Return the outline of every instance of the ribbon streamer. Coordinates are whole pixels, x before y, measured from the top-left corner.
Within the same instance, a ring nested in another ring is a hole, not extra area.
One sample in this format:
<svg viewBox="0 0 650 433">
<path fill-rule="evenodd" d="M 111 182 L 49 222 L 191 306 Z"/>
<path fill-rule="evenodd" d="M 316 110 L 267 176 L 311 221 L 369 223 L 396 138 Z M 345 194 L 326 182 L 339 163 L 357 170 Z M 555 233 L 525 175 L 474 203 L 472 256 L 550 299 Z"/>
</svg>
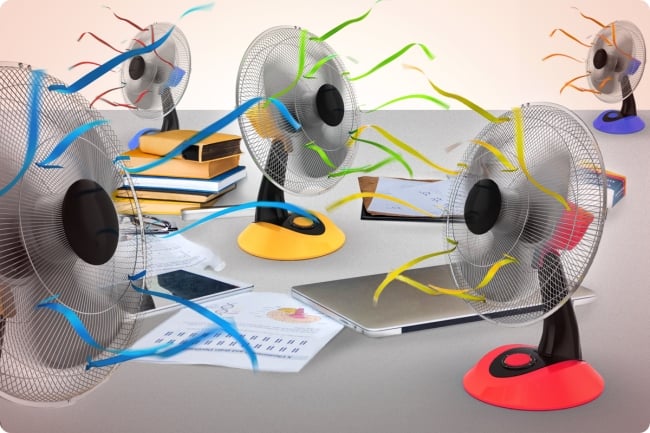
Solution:
<svg viewBox="0 0 650 433">
<path fill-rule="evenodd" d="M 317 223 L 317 218 L 312 214 L 305 210 L 293 204 L 283 202 L 265 201 L 254 201 L 224 208 L 202 218 L 175 231 L 161 236 L 161 238 L 165 238 L 177 235 L 185 232 L 193 228 L 211 220 L 227 214 L 237 212 L 245 209 L 261 207 L 265 207 L 283 209 L 307 218 Z"/>
<path fill-rule="evenodd" d="M 549 37 L 553 37 L 557 31 L 559 31 L 569 38 L 573 40 L 583 46 L 588 47 L 586 48 L 591 48 L 591 45 L 585 43 L 581 41 L 576 37 L 572 35 L 563 29 L 559 28 L 554 30 L 550 33 Z"/>
<path fill-rule="evenodd" d="M 493 279 L 498 271 L 504 266 L 509 264 L 518 263 L 516 259 L 508 255 L 504 255 L 504 258 L 493 264 L 488 271 L 480 283 L 474 289 L 447 289 L 433 285 L 425 285 L 415 280 L 403 275 L 403 272 L 420 261 L 430 258 L 434 255 L 448 254 L 454 251 L 457 244 L 454 244 L 454 248 L 448 250 L 419 257 L 403 265 L 399 268 L 389 274 L 376 290 L 372 300 L 377 303 L 380 295 L 386 286 L 394 279 L 400 280 L 425 293 L 431 295 L 438 295 L 442 294 L 452 296 L 471 301 L 485 302 L 485 297 L 471 294 L 467 292 L 478 290 L 488 285 Z"/>
<path fill-rule="evenodd" d="M 310 39 L 319 42 L 323 42 L 329 38 L 337 33 L 344 28 L 354 23 L 359 22 L 363 20 L 369 15 L 372 10 L 372 8 L 360 16 L 346 21 L 336 26 L 319 37 L 314 37 Z M 379 3 L 379 0 L 375 3 Z"/>
<path fill-rule="evenodd" d="M 476 286 L 474 290 L 480 289 L 488 285 L 489 283 L 494 277 L 499 269 L 507 264 L 518 263 L 517 259 L 513 257 L 506 254 L 503 259 L 493 264 L 486 274 L 482 281 Z"/>
<path fill-rule="evenodd" d="M 437 92 L 446 97 L 457 100 L 466 106 L 491 122 L 495 123 L 499 123 L 504 122 L 510 120 L 502 117 L 497 117 L 493 115 L 486 110 L 464 97 L 453 93 L 448 92 L 440 88 L 436 85 L 427 77 L 423 70 L 415 66 L 409 65 L 404 65 L 405 68 L 417 71 L 424 75 L 427 80 L 432 88 Z"/>
<path fill-rule="evenodd" d="M 557 200 L 561 204 L 563 205 L 566 210 L 570 210 L 570 207 L 565 198 L 556 192 L 550 190 L 542 185 L 536 180 L 532 176 L 529 172 L 526 165 L 524 153 L 524 129 L 522 113 L 520 107 L 516 107 L 511 111 L 513 111 L 515 127 L 515 143 L 519 165 L 526 178 L 537 188 L 542 192 Z"/>
<path fill-rule="evenodd" d="M 317 153 L 325 164 L 330 167 L 334 169 L 336 168 L 335 164 L 332 162 L 324 150 L 314 142 L 312 140 L 311 142 L 305 144 L 306 148 L 313 151 Z"/>
<path fill-rule="evenodd" d="M 245 102 L 228 114 L 190 137 L 178 145 L 164 156 L 150 163 L 137 167 L 125 168 L 130 173 L 138 173 L 152 168 L 164 163 L 181 154 L 184 150 L 206 138 L 212 134 L 222 129 L 243 114 L 253 106 L 262 101 L 266 101 L 274 104 L 278 109 L 285 120 L 296 130 L 300 130 L 301 126 L 293 117 L 284 104 L 275 98 L 270 98 L 256 97 Z"/>
<path fill-rule="evenodd" d="M 296 75 L 294 79 L 287 87 L 271 96 L 272 99 L 276 99 L 281 97 L 292 90 L 296 86 L 300 79 L 303 73 L 305 67 L 306 53 L 307 31 L 303 29 L 300 32 L 299 41 L 298 64 L 298 69 Z"/>
<path fill-rule="evenodd" d="M 411 178 L 413 176 L 413 172 L 409 164 L 405 161 L 401 155 L 389 148 L 377 142 L 369 140 L 359 138 L 353 135 L 351 138 L 355 141 L 364 143 L 372 145 L 391 155 L 392 159 L 397 161 L 404 166 L 408 173 Z"/>
<path fill-rule="evenodd" d="M 405 46 L 392 55 L 380 62 L 376 65 L 366 72 L 357 76 L 351 77 L 349 72 L 344 72 L 343 75 L 348 77 L 349 81 L 355 81 L 364 78 L 368 76 L 387 65 L 391 63 L 403 55 L 409 50 L 414 47 L 417 47 L 421 49 L 429 60 L 433 60 L 434 56 L 428 48 L 424 44 L 416 43 L 410 43 Z"/>
<path fill-rule="evenodd" d="M 6 185 L 0 189 L 0 197 L 16 185 L 17 182 L 22 178 L 34 159 L 38 145 L 39 127 L 39 111 L 41 94 L 40 90 L 44 75 L 43 70 L 33 70 L 31 76 L 31 81 L 29 99 L 29 125 L 26 150 L 25 159 L 21 168 L 14 178 Z"/>
<path fill-rule="evenodd" d="M 349 174 L 356 173 L 368 173 L 376 170 L 396 160 L 394 157 L 389 157 L 375 164 L 371 165 L 362 166 L 362 167 L 342 169 L 338 171 L 329 173 L 327 177 L 336 177 L 345 176 Z"/>
<path fill-rule="evenodd" d="M 445 295 L 457 297 L 465 300 L 472 301 L 485 302 L 485 297 L 481 296 L 472 295 L 468 293 L 469 289 L 456 290 L 444 288 L 430 284 L 426 285 L 402 274 L 396 277 L 395 279 L 403 282 L 429 295 L 435 296 L 440 295 Z"/>
<path fill-rule="evenodd" d="M 257 356 L 251 346 L 232 324 L 204 306 L 188 300 L 167 293 L 152 291 L 138 286 L 133 282 L 144 277 L 144 272 L 130 277 L 132 288 L 137 292 L 170 300 L 189 308 L 213 322 L 236 340 L 242 347 L 249 358 L 253 369 L 256 370 L 258 366 L 258 361 Z"/>
<path fill-rule="evenodd" d="M 452 246 L 452 248 L 446 250 L 430 253 L 413 259 L 405 263 L 387 274 L 385 278 L 376 289 L 373 295 L 373 302 L 376 306 L 378 302 L 381 294 L 387 285 L 408 269 L 423 261 L 439 256 L 452 253 L 457 247 L 457 242 L 450 239 L 446 239 Z"/>
<path fill-rule="evenodd" d="M 478 145 L 484 148 L 490 152 L 503 164 L 505 168 L 504 172 L 513 172 L 517 170 L 517 169 L 505 156 L 501 151 L 489 143 L 481 140 L 476 139 L 472 139 L 470 142 Z"/>
<path fill-rule="evenodd" d="M 214 3 L 212 2 L 213 3 L 209 3 L 192 7 L 182 13 L 180 17 L 181 19 L 190 14 L 199 11 L 208 11 L 213 9 Z"/>
<path fill-rule="evenodd" d="M 546 56 L 541 60 L 544 61 L 545 61 L 553 57 L 563 57 L 568 58 L 577 62 L 582 63 L 583 61 L 572 56 L 562 53 L 553 53 Z"/>
<path fill-rule="evenodd" d="M 445 168 L 432 162 L 425 156 L 412 147 L 400 140 L 378 125 L 363 125 L 353 132 L 352 138 L 355 139 L 366 129 L 371 128 L 375 130 L 394 145 L 420 160 L 429 166 L 448 175 L 456 175 L 460 173 L 460 171 L 456 171 Z"/>
<path fill-rule="evenodd" d="M 360 192 L 358 193 L 354 193 L 332 203 L 326 207 L 327 211 L 331 211 L 351 201 L 361 198 L 375 198 L 392 201 L 415 211 L 429 217 L 435 218 L 438 217 L 429 212 L 414 205 L 402 199 L 386 194 L 374 192 Z"/>
<path fill-rule="evenodd" d="M 153 356 L 165 358 L 169 357 L 188 349 L 206 339 L 223 331 L 220 327 L 216 326 L 183 341 L 175 345 L 166 345 L 160 350 L 153 353 L 144 354 L 132 353 L 121 353 L 115 356 L 98 360 L 88 359 L 86 369 L 99 368 L 125 362 L 146 356 Z"/>
<path fill-rule="evenodd" d="M 128 148 L 131 150 L 135 149 L 139 147 L 139 140 L 141 136 L 154 133 L 160 132 L 160 129 L 154 128 L 145 128 L 140 130 L 129 140 L 128 144 Z M 125 158 L 123 159 L 127 159 L 129 158 Z"/>
<path fill-rule="evenodd" d="M 104 351 L 121 355 L 132 359 L 139 357 L 153 355 L 170 346 L 170 344 L 165 344 L 145 349 L 134 350 L 126 349 L 113 349 L 104 347 L 95 340 L 87 329 L 82 321 L 76 313 L 68 307 L 60 303 L 54 301 L 58 298 L 58 294 L 45 299 L 35 306 L 36 309 L 44 308 L 61 314 L 68 322 L 82 340 L 88 345 L 100 351 Z"/>
<path fill-rule="evenodd" d="M 409 94 L 392 99 L 380 105 L 373 109 L 369 110 L 364 110 L 363 113 L 371 113 L 377 111 L 386 107 L 393 104 L 409 99 L 421 99 L 429 101 L 445 109 L 449 109 L 450 108 L 448 104 L 432 96 L 425 94 Z"/>
<path fill-rule="evenodd" d="M 149 45 L 136 49 L 130 50 L 118 55 L 86 74 L 70 85 L 66 86 L 62 84 L 54 84 L 47 87 L 51 91 L 56 91 L 68 94 L 77 92 L 90 84 L 125 61 L 137 56 L 151 52 L 162 46 L 169 37 L 175 28 L 173 25 L 161 38 Z"/>
<path fill-rule="evenodd" d="M 55 147 L 47 158 L 40 162 L 35 163 L 38 167 L 45 168 L 62 168 L 61 166 L 55 165 L 48 165 L 53 161 L 60 157 L 76 139 L 90 130 L 98 126 L 103 125 L 108 123 L 108 121 L 104 119 L 100 119 L 82 125 L 69 132 Z"/>
</svg>

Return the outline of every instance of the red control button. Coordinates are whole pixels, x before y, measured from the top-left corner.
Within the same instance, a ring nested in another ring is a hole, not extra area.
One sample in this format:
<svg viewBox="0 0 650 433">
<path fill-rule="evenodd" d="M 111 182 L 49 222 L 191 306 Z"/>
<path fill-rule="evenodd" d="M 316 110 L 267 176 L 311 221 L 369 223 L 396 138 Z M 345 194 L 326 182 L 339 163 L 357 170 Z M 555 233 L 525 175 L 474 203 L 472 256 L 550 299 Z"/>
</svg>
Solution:
<svg viewBox="0 0 650 433">
<path fill-rule="evenodd" d="M 504 367 L 512 369 L 523 369 L 531 366 L 535 363 L 535 359 L 530 355 L 526 353 L 514 353 L 505 356 L 502 362 Z"/>
</svg>

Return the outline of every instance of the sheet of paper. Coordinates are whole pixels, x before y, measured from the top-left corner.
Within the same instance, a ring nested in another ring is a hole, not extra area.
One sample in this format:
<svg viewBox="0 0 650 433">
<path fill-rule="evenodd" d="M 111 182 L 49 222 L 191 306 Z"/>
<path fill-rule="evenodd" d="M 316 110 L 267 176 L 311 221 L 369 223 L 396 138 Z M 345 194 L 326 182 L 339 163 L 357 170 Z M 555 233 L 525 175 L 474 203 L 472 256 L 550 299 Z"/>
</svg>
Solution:
<svg viewBox="0 0 650 433">
<path fill-rule="evenodd" d="M 208 248 L 197 244 L 180 235 L 164 238 L 160 235 L 146 235 L 146 249 L 147 253 L 146 264 L 148 276 L 153 276 L 175 270 L 192 268 L 201 269 L 210 268 L 215 271 L 220 271 L 224 269 L 225 263 L 220 257 Z M 125 252 L 114 254 L 116 258 L 124 257 L 128 260 L 132 260 L 132 254 L 128 251 L 137 251 L 138 236 L 131 234 L 122 235 L 119 247 Z"/>
<path fill-rule="evenodd" d="M 266 292 L 250 292 L 206 303 L 206 307 L 235 324 L 238 330 L 251 345 L 258 357 L 259 371 L 288 372 L 298 372 L 342 329 L 342 325 L 308 307 L 287 294 Z M 155 357 L 141 358 L 140 361 L 159 363 L 215 365 L 243 369 L 252 369 L 250 360 L 236 340 L 223 332 L 203 340 L 198 344 L 178 354 L 168 358 Z M 136 342 L 133 348 L 138 349 L 155 346 L 169 342 L 176 343 L 215 325 L 192 310 L 182 309 Z"/>
<path fill-rule="evenodd" d="M 208 248 L 197 244 L 180 235 L 163 238 L 157 235 L 148 235 L 147 252 L 147 274 L 150 276 L 157 275 L 174 270 L 192 268 L 204 268 L 209 267 L 216 271 L 224 270 L 225 262 L 218 256 Z"/>
<path fill-rule="evenodd" d="M 443 216 L 445 207 L 448 205 L 448 195 L 451 184 L 451 180 L 442 180 L 433 182 L 380 177 L 375 192 L 392 196 L 403 200 L 436 216 Z M 367 211 L 386 214 L 402 216 L 422 217 L 426 215 L 392 201 L 373 198 Z"/>
</svg>

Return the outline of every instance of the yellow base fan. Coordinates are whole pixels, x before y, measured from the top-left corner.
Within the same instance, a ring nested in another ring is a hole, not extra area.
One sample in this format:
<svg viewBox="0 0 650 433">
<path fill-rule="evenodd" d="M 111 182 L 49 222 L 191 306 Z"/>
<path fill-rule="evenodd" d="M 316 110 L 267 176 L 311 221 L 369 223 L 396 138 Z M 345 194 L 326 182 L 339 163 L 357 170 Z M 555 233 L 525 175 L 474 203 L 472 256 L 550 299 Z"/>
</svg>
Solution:
<svg viewBox="0 0 650 433">
<path fill-rule="evenodd" d="M 303 217 L 294 218 L 293 224 L 295 228 L 289 228 L 266 222 L 255 222 L 249 225 L 238 237 L 238 243 L 241 249 L 250 254 L 262 258 L 276 260 L 301 260 L 319 257 L 332 253 L 341 248 L 345 241 L 345 235 L 330 219 L 318 213 L 314 213 L 324 226 L 324 232 L 320 234 L 311 234 L 305 231 L 311 225 L 311 221 Z"/>
</svg>

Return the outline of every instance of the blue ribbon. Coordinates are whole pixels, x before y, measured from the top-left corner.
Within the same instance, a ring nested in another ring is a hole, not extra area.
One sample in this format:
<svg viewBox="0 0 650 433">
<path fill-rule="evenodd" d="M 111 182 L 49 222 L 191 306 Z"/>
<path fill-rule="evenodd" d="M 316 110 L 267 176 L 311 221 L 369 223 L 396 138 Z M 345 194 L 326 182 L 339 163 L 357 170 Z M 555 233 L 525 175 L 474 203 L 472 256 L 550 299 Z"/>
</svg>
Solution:
<svg viewBox="0 0 650 433">
<path fill-rule="evenodd" d="M 192 7 L 181 14 L 180 18 L 182 19 L 184 17 L 194 12 L 204 10 L 211 10 L 214 5 L 214 3 L 210 3 L 206 4 Z"/>
<path fill-rule="evenodd" d="M 256 201 L 244 203 L 219 210 L 173 232 L 160 236 L 162 239 L 180 234 L 195 227 L 211 220 L 227 214 L 251 208 L 264 207 L 283 209 L 307 218 L 315 222 L 319 221 L 315 216 L 304 209 L 290 203 L 270 201 Z"/>
<path fill-rule="evenodd" d="M 43 79 L 45 73 L 41 70 L 34 70 L 32 73 L 32 79 L 30 88 L 29 105 L 29 124 L 27 145 L 25 159 L 21 168 L 15 177 L 6 185 L 0 191 L 0 197 L 7 192 L 22 178 L 33 160 L 35 156 L 36 148 L 38 147 L 39 125 L 39 112 L 41 92 L 41 86 Z"/>
<path fill-rule="evenodd" d="M 123 349 L 113 349 L 107 348 L 98 343 L 91 335 L 81 320 L 75 312 L 66 306 L 54 301 L 59 297 L 55 295 L 48 298 L 40 302 L 36 307 L 37 309 L 42 308 L 47 308 L 62 315 L 66 319 L 77 334 L 86 344 L 98 350 L 119 354 L 131 359 L 139 357 L 154 355 L 164 349 L 169 347 L 172 343 L 166 343 L 162 345 L 150 348 L 137 350 Z"/>
<path fill-rule="evenodd" d="M 61 84 L 54 84 L 49 86 L 47 90 L 60 92 L 68 94 L 74 93 L 84 88 L 125 61 L 131 58 L 154 51 L 162 45 L 168 39 L 175 27 L 173 25 L 162 37 L 151 44 L 143 47 L 127 51 L 116 56 L 105 63 L 92 70 L 72 84 L 68 86 Z"/>
<path fill-rule="evenodd" d="M 40 162 L 36 162 L 35 165 L 42 168 L 62 168 L 61 166 L 55 165 L 48 165 L 53 161 L 62 155 L 67 149 L 77 138 L 93 128 L 108 123 L 106 119 L 101 119 L 84 124 L 76 128 L 70 132 L 60 141 L 47 158 Z"/>
<path fill-rule="evenodd" d="M 135 291 L 145 294 L 159 297 L 173 301 L 183 305 L 195 311 L 216 324 L 227 333 L 233 337 L 242 347 L 247 354 L 251 362 L 253 369 L 256 370 L 258 365 L 257 356 L 251 346 L 233 325 L 210 310 L 197 303 L 166 293 L 153 291 L 139 287 L 132 282 L 142 278 L 143 274 L 141 273 L 138 275 L 129 277 L 132 286 Z"/>
<path fill-rule="evenodd" d="M 152 128 L 144 128 L 139 131 L 129 140 L 128 144 L 128 148 L 131 150 L 136 149 L 139 145 L 139 140 L 142 135 L 150 134 L 153 133 L 160 132 L 160 129 Z M 129 158 L 125 158 L 123 159 L 127 159 Z"/>
<path fill-rule="evenodd" d="M 212 134 L 217 132 L 235 120 L 253 106 L 262 101 L 268 101 L 274 104 L 286 121 L 296 130 L 300 130 L 301 126 L 293 117 L 284 104 L 280 101 L 274 98 L 255 97 L 245 102 L 225 116 L 204 128 L 181 143 L 164 156 L 150 163 L 138 167 L 124 168 L 130 173 L 137 173 L 148 170 L 166 162 L 175 157 L 181 154 L 184 150 L 206 138 Z"/>
</svg>

